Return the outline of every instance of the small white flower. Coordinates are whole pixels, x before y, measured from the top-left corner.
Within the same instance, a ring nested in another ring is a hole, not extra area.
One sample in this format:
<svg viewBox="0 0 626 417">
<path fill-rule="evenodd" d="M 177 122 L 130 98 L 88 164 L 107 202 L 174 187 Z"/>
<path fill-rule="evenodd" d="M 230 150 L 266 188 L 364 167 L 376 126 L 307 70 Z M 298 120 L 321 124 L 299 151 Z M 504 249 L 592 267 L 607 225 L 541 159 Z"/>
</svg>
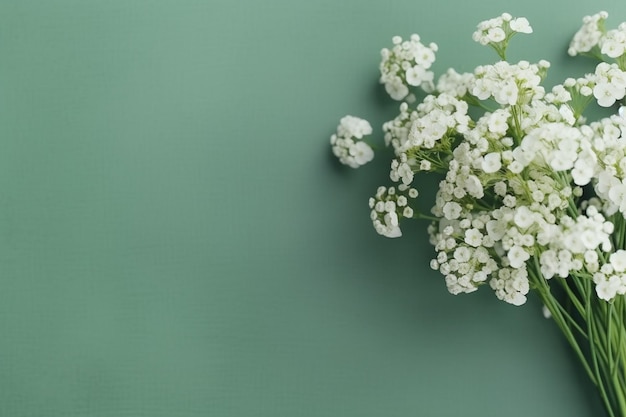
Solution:
<svg viewBox="0 0 626 417">
<path fill-rule="evenodd" d="M 363 142 L 357 142 L 354 147 L 350 150 L 350 154 L 354 157 L 354 161 L 359 165 L 363 165 L 372 160 L 374 156 L 374 153 L 372 149 L 367 143 Z"/>
<path fill-rule="evenodd" d="M 492 43 L 497 43 L 501 42 L 505 39 L 506 35 L 503 29 L 499 27 L 495 27 L 489 29 L 486 34 L 487 39 Z"/>
<path fill-rule="evenodd" d="M 598 104 L 603 107 L 609 107 L 613 105 L 617 99 L 621 98 L 620 92 L 614 87 L 609 83 L 598 83 L 593 89 L 593 94 L 596 99 Z"/>
<path fill-rule="evenodd" d="M 589 52 L 592 48 L 598 44 L 603 34 L 601 27 L 604 21 L 609 15 L 603 11 L 592 16 L 586 16 L 583 20 L 583 25 L 574 36 L 569 46 L 568 53 L 573 56 L 579 53 L 585 52 Z"/>
<path fill-rule="evenodd" d="M 494 191 L 497 195 L 502 196 L 502 197 L 506 195 L 507 187 L 506 183 L 503 181 L 498 181 L 494 186 Z"/>
<path fill-rule="evenodd" d="M 530 227 L 534 222 L 534 213 L 529 210 L 527 206 L 521 206 L 515 211 L 514 221 L 517 226 L 521 229 L 526 229 Z"/>
<path fill-rule="evenodd" d="M 626 251 L 624 250 L 619 250 L 617 251 L 611 255 L 609 260 L 615 272 L 622 272 L 626 271 Z"/>
<path fill-rule="evenodd" d="M 353 137 L 358 139 L 362 139 L 363 137 L 372 133 L 372 127 L 368 121 L 358 117 L 348 115 L 343 117 L 340 121 L 340 123 L 337 129 L 337 135 L 344 137 Z"/>
<path fill-rule="evenodd" d="M 510 264 L 512 268 L 521 268 L 524 264 L 530 257 L 530 254 L 520 246 L 516 245 L 511 248 L 507 254 Z"/>
<path fill-rule="evenodd" d="M 374 153 L 372 149 L 367 143 L 360 141 L 363 137 L 372 134 L 372 127 L 366 120 L 352 116 L 346 116 L 341 119 L 337 129 L 337 133 L 331 136 L 330 141 L 333 154 L 338 158 L 340 162 L 353 168 L 357 168 L 365 164 L 373 159 Z"/>
<path fill-rule="evenodd" d="M 495 241 L 500 241 L 505 234 L 507 229 L 506 230 L 506 225 L 504 222 L 496 220 L 489 220 L 486 225 L 486 230 L 489 236 Z"/>
<path fill-rule="evenodd" d="M 601 38 L 600 42 L 601 48 L 601 53 L 606 55 L 612 58 L 617 58 L 624 54 L 626 47 L 626 31 L 617 29 L 608 31 L 605 36 Z"/>
<path fill-rule="evenodd" d="M 427 160 L 423 160 L 421 161 L 420 162 L 420 170 L 425 171 L 430 171 L 432 166 L 431 167 L 431 162 Z"/>
<path fill-rule="evenodd" d="M 461 213 L 461 207 L 458 203 L 454 202 L 448 202 L 443 206 L 443 211 L 445 218 L 451 220 L 458 219 Z"/>
<path fill-rule="evenodd" d="M 461 263 L 463 263 L 468 262 L 471 256 L 471 251 L 466 247 L 462 246 L 457 248 L 454 252 L 454 259 Z"/>
<path fill-rule="evenodd" d="M 533 32 L 532 28 L 529 23 L 529 22 L 526 18 L 522 17 L 521 18 L 517 18 L 510 21 L 509 24 L 511 30 L 516 31 L 514 32 L 529 34 Z"/>
<path fill-rule="evenodd" d="M 613 299 L 617 294 L 618 291 L 621 286 L 621 280 L 617 276 L 613 275 L 607 278 L 602 279 L 596 277 L 600 276 L 604 277 L 603 274 L 596 273 L 594 276 L 594 282 L 596 282 L 596 293 L 598 297 L 604 300 L 609 301 Z"/>
<path fill-rule="evenodd" d="M 498 90 L 494 92 L 494 98 L 499 104 L 504 105 L 516 105 L 518 98 L 518 93 L 519 93 L 517 85 L 513 82 L 507 82 L 500 86 Z"/>
<path fill-rule="evenodd" d="M 474 228 L 466 230 L 465 235 L 464 242 L 473 247 L 478 247 L 482 244 L 483 236 L 483 234 L 477 229 Z"/>
<path fill-rule="evenodd" d="M 423 81 L 427 80 L 428 76 L 427 77 L 427 72 L 421 65 L 416 65 L 406 70 L 405 76 L 408 84 L 414 86 L 419 86 Z"/>
<path fill-rule="evenodd" d="M 385 84 L 385 89 L 392 99 L 397 100 L 401 100 L 406 97 L 409 93 L 408 87 L 405 85 L 399 77 L 395 77 L 386 83 Z"/>
<path fill-rule="evenodd" d="M 501 158 L 500 153 L 493 152 L 488 154 L 484 156 L 481 166 L 482 170 L 486 173 L 490 174 L 499 171 L 502 165 L 501 162 Z"/>
<path fill-rule="evenodd" d="M 513 173 L 517 174 L 521 173 L 524 168 L 524 165 L 518 161 L 516 160 L 514 161 L 513 161 L 508 165 L 508 169 Z"/>
</svg>

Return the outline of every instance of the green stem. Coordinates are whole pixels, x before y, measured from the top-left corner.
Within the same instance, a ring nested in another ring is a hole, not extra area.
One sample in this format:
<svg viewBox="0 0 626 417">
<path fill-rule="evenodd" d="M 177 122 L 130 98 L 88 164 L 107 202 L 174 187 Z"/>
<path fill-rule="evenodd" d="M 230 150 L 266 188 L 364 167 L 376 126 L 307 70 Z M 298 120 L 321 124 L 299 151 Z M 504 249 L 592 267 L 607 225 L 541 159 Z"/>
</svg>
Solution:
<svg viewBox="0 0 626 417">
<path fill-rule="evenodd" d="M 529 268 L 529 276 L 543 303 L 550 312 L 554 321 L 557 325 L 574 351 L 592 382 L 597 385 L 595 373 L 592 370 L 579 344 L 577 339 L 572 331 L 572 326 L 586 337 L 588 337 L 581 328 L 574 325 L 574 321 L 564 308 L 552 293 L 548 284 L 538 271 L 540 271 L 538 262 L 535 258 L 535 268 Z"/>
</svg>

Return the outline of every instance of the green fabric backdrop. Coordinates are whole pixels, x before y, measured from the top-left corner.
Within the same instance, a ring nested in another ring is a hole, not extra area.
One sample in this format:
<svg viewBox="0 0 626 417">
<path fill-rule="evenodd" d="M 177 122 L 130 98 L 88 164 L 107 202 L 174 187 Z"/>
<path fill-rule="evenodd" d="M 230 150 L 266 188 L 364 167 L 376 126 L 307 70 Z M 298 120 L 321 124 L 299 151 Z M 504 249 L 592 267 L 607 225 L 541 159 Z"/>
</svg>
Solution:
<svg viewBox="0 0 626 417">
<path fill-rule="evenodd" d="M 378 126 L 396 110 L 376 82 L 379 53 L 393 35 L 417 32 L 440 45 L 438 71 L 452 65 L 467 72 L 480 62 L 494 61 L 494 55 L 470 40 L 476 22 L 506 12 L 529 18 L 536 35 L 516 39 L 509 59 L 552 60 L 550 82 L 591 67 L 584 60 L 570 60 L 564 52 L 583 15 L 608 10 L 612 26 L 626 19 L 625 1 L 468 1 L 248 0 L 2 0 L 0 6 L 0 417 L 242 416 L 279 417 L 534 416 L 599 416 L 599 402 L 552 324 L 543 318 L 536 301 L 520 309 L 498 302 L 488 289 L 469 296 L 449 296 L 441 277 L 427 267 L 431 254 L 423 223 L 406 228 L 404 240 L 387 240 L 376 235 L 370 225 L 367 199 L 386 178 L 389 163 L 383 157 L 359 172 L 339 168 L 330 155 L 328 140 L 340 117 L 348 113 L 368 118 Z M 423 194 L 433 193 L 427 180 Z"/>
</svg>

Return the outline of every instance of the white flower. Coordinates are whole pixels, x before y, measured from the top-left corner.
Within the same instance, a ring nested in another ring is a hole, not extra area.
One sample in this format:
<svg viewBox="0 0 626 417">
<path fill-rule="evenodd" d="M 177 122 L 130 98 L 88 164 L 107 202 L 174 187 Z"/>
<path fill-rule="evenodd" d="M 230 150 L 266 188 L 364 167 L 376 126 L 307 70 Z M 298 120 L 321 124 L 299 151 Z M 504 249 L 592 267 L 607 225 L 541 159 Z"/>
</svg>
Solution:
<svg viewBox="0 0 626 417">
<path fill-rule="evenodd" d="M 574 36 L 569 47 L 568 52 L 571 56 L 584 52 L 589 52 L 592 48 L 598 44 L 603 34 L 601 27 L 604 21 L 609 15 L 603 11 L 592 16 L 586 16 L 583 20 L 583 25 Z"/>
<path fill-rule="evenodd" d="M 610 301 L 616 296 L 619 289 L 623 285 L 621 279 L 614 275 L 607 277 L 601 273 L 595 273 L 594 276 L 594 281 L 596 284 L 596 293 L 598 297 L 606 301 Z"/>
<path fill-rule="evenodd" d="M 601 38 L 600 42 L 601 48 L 601 53 L 606 55 L 612 58 L 617 58 L 624 54 L 626 47 L 626 30 L 617 29 L 608 31 L 605 36 Z"/>
<path fill-rule="evenodd" d="M 517 18 L 510 21 L 509 24 L 510 27 L 513 31 L 521 33 L 529 34 L 533 32 L 532 28 L 529 23 L 529 22 L 526 18 L 520 17 L 522 18 Z"/>
<path fill-rule="evenodd" d="M 503 29 L 499 27 L 494 27 L 487 30 L 486 37 L 489 41 L 491 43 L 495 43 L 502 42 L 506 37 L 506 35 Z"/>
<path fill-rule="evenodd" d="M 465 243 L 466 243 L 471 246 L 476 247 L 480 246 L 482 243 L 483 238 L 483 234 L 477 229 L 474 228 L 466 230 L 464 239 Z"/>
<path fill-rule="evenodd" d="M 444 206 L 443 208 L 443 212 L 446 219 L 453 220 L 459 218 L 459 217 L 461 213 L 461 207 L 458 203 L 454 202 L 447 202 Z"/>
<path fill-rule="evenodd" d="M 494 192 L 498 195 L 502 197 L 506 195 L 507 187 L 506 183 L 503 181 L 498 181 L 494 186 Z"/>
<path fill-rule="evenodd" d="M 501 135 L 505 135 L 509 128 L 508 123 L 508 119 L 510 116 L 510 112 L 505 109 L 499 109 L 494 112 L 488 117 L 488 126 L 489 132 Z"/>
<path fill-rule="evenodd" d="M 484 189 L 480 180 L 477 176 L 473 175 L 468 175 L 465 179 L 464 183 L 462 184 L 464 188 L 472 197 L 477 198 L 482 198 L 484 195 Z"/>
<path fill-rule="evenodd" d="M 569 106 L 563 105 L 562 104 L 559 108 L 559 112 L 560 114 L 563 118 L 565 122 L 571 125 L 574 125 L 576 121 L 574 114 L 572 110 Z"/>
<path fill-rule="evenodd" d="M 613 269 L 617 272 L 622 272 L 626 271 L 626 251 L 624 250 L 619 250 L 611 254 L 609 261 L 613 267 Z"/>
<path fill-rule="evenodd" d="M 530 257 L 530 254 L 520 246 L 516 245 L 511 248 L 507 254 L 510 264 L 511 268 L 521 268 L 524 264 Z"/>
<path fill-rule="evenodd" d="M 595 55 L 601 52 L 606 60 L 597 65 L 594 72 L 577 78 L 569 78 L 547 92 L 542 84 L 549 66 L 547 61 L 510 63 L 505 61 L 505 52 L 512 35 L 534 31 L 526 18 L 515 18 L 506 13 L 480 23 L 472 36 L 476 41 L 494 48 L 502 60 L 491 65 L 478 66 L 470 73 L 460 74 L 451 69 L 434 83 L 432 68 L 437 48 L 435 44 L 424 45 L 416 34 L 405 40 L 394 36 L 392 48 L 381 51 L 380 81 L 393 99 L 403 100 L 396 117 L 383 125 L 384 139 L 393 154 L 389 176 L 395 184 L 390 188 L 380 187 L 369 201 L 370 217 L 376 232 L 388 237 L 400 237 L 404 219 L 423 217 L 410 200 L 419 194 L 411 185 L 418 182 L 417 171 L 434 171 L 442 175 L 431 212 L 434 220 L 427 230 L 437 255 L 430 265 L 443 275 L 449 291 L 455 294 L 472 292 L 487 283 L 499 299 L 515 305 L 523 304 L 530 289 L 540 279 L 579 279 L 593 277 L 597 298 L 609 301 L 620 295 L 626 295 L 626 248 L 621 247 L 624 226 L 620 218 L 626 215 L 626 119 L 615 114 L 593 122 L 585 121 L 588 104 L 611 107 L 626 97 L 626 72 L 622 69 L 626 52 L 626 23 L 607 33 L 604 28 L 605 12 L 584 18 L 581 30 L 574 36 L 568 52 Z M 358 167 L 372 160 L 374 151 L 363 139 L 373 131 L 369 123 L 357 117 L 345 116 L 331 139 L 332 152 L 347 166 Z M 427 93 L 420 103 L 417 86 Z"/>
<path fill-rule="evenodd" d="M 500 153 L 493 152 L 488 154 L 484 156 L 481 166 L 482 170 L 486 173 L 494 173 L 500 170 L 501 166 L 502 166 Z"/>
<path fill-rule="evenodd" d="M 402 100 L 414 96 L 410 96 L 409 86 L 421 87 L 424 91 L 431 92 L 434 88 L 434 72 L 428 71 L 435 59 L 436 44 L 424 45 L 420 42 L 420 36 L 413 34 L 409 40 L 403 41 L 401 37 L 395 35 L 392 39 L 394 46 L 390 49 L 384 48 L 381 52 L 381 62 L 379 66 L 380 72 L 380 82 L 385 85 L 385 89 L 394 100 Z"/>
<path fill-rule="evenodd" d="M 413 188 L 401 184 L 396 187 L 386 187 L 382 186 L 378 188 L 375 197 L 369 198 L 370 216 L 374 227 L 377 233 L 390 238 L 400 237 L 402 234 L 399 226 L 401 217 L 408 218 L 413 217 L 413 210 L 409 205 L 409 199 L 413 199 L 417 197 L 417 191 Z"/>
<path fill-rule="evenodd" d="M 350 150 L 350 154 L 354 157 L 354 162 L 358 165 L 363 165 L 372 160 L 374 156 L 374 153 L 372 149 L 367 143 L 363 142 L 357 142 Z"/>
<path fill-rule="evenodd" d="M 526 229 L 530 227 L 534 222 L 534 214 L 529 210 L 527 206 L 519 206 L 515 212 L 514 219 L 515 225 L 522 229 Z"/>
<path fill-rule="evenodd" d="M 471 256 L 471 251 L 466 247 L 458 247 L 454 252 L 454 259 L 461 263 L 464 263 L 469 261 Z"/>
<path fill-rule="evenodd" d="M 403 83 L 401 77 L 394 77 L 385 83 L 385 88 L 390 97 L 396 100 L 401 100 L 406 97 L 409 93 L 408 87 Z"/>
<path fill-rule="evenodd" d="M 357 168 L 371 161 L 375 155 L 372 148 L 366 143 L 359 140 L 372 133 L 372 127 L 366 120 L 352 116 L 346 116 L 341 119 L 337 129 L 337 133 L 331 136 L 330 141 L 333 153 L 338 158 L 340 162 L 353 168 Z"/>
<path fill-rule="evenodd" d="M 492 86 L 489 80 L 481 79 L 475 79 L 474 84 L 472 90 L 472 95 L 476 96 L 479 100 L 485 100 L 489 98 L 492 90 Z"/>
<path fill-rule="evenodd" d="M 517 85 L 513 82 L 507 82 L 500 86 L 494 93 L 494 98 L 499 104 L 504 105 L 516 105 L 518 98 L 518 89 Z"/>
<path fill-rule="evenodd" d="M 593 94 L 597 101 L 600 106 L 605 107 L 609 107 L 613 105 L 615 101 L 622 97 L 621 92 L 609 83 L 598 83 L 593 89 Z"/>
<path fill-rule="evenodd" d="M 402 153 L 398 159 L 394 159 L 391 164 L 390 177 L 392 181 L 397 182 L 402 181 L 403 184 L 408 185 L 413 181 L 414 175 L 413 171 L 411 167 L 408 163 L 406 154 Z"/>
<path fill-rule="evenodd" d="M 426 160 L 422 160 L 421 162 L 420 160 L 420 170 L 425 171 L 430 171 L 432 166 L 430 161 Z"/>
<path fill-rule="evenodd" d="M 417 86 L 421 85 L 425 81 L 432 81 L 432 73 L 426 71 L 421 65 L 416 65 L 406 70 L 405 76 L 408 84 L 413 86 Z"/>
<path fill-rule="evenodd" d="M 344 137 L 353 137 L 359 139 L 363 138 L 363 136 L 370 135 L 372 132 L 372 127 L 368 121 L 358 117 L 348 115 L 343 117 L 340 121 L 340 123 L 337 129 L 337 135 Z"/>
</svg>

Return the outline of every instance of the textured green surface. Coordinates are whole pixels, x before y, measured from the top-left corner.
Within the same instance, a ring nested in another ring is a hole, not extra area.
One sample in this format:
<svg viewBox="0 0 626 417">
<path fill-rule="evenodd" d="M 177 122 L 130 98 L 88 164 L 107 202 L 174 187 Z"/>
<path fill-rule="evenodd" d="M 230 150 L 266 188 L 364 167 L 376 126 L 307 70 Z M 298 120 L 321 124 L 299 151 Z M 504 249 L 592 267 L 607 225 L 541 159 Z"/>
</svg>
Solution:
<svg viewBox="0 0 626 417">
<path fill-rule="evenodd" d="M 406 36 L 415 31 L 440 45 L 438 70 L 453 65 L 464 71 L 495 56 L 469 39 L 477 22 L 505 11 L 530 18 L 536 35 L 516 40 L 510 59 L 550 59 L 554 65 L 551 81 L 588 67 L 565 56 L 566 45 L 584 15 L 606 8 L 614 25 L 626 18 L 626 2 L 615 0 L 594 5 L 581 1 L 344 1 L 108 0 L 2 0 L 0 8 L 0 415 L 13 417 L 166 416 L 358 417 L 453 416 L 599 416 L 598 403 L 550 321 L 544 320 L 536 302 L 519 309 L 499 302 L 486 290 L 470 296 L 448 296 L 442 279 L 426 267 L 431 254 L 422 224 L 408 228 L 404 240 L 378 238 L 370 226 L 366 201 L 386 175 L 387 162 L 383 159 L 359 172 L 341 169 L 330 158 L 327 140 L 342 115 L 351 113 L 380 123 L 395 112 L 377 85 L 378 51 L 396 34 Z"/>
</svg>

